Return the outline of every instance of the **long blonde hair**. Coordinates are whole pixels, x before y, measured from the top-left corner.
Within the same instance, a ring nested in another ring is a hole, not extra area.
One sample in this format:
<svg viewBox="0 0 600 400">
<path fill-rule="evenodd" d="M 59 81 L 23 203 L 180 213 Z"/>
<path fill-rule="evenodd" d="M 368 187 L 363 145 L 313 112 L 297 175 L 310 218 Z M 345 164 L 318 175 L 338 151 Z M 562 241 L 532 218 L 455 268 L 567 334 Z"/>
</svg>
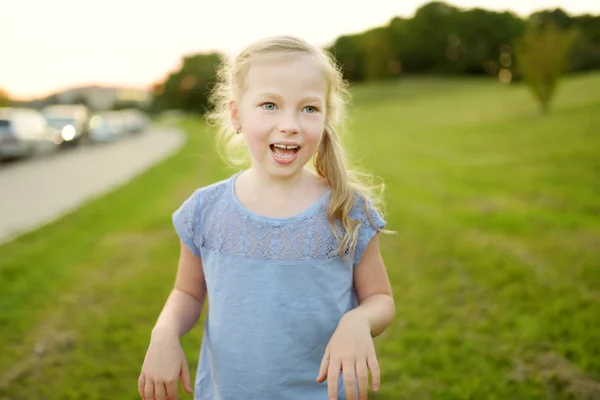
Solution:
<svg viewBox="0 0 600 400">
<path fill-rule="evenodd" d="M 322 139 L 313 157 L 313 164 L 316 173 L 327 180 L 331 188 L 331 199 L 328 211 L 328 220 L 339 243 L 336 251 L 342 259 L 346 252 L 353 255 L 358 239 L 359 221 L 354 220 L 349 216 L 357 194 L 364 200 L 366 215 L 369 216 L 369 208 L 383 215 L 381 208 L 383 185 L 371 186 L 366 183 L 373 177 L 349 168 L 347 155 L 341 143 L 340 130 L 344 125 L 348 101 L 350 97 L 341 70 L 333 56 L 324 50 L 293 36 L 282 35 L 266 38 L 258 41 L 245 48 L 233 61 L 224 56 L 217 72 L 217 80 L 209 98 L 211 109 L 206 116 L 207 121 L 218 128 L 219 152 L 225 160 L 234 165 L 240 165 L 247 161 L 247 152 L 243 151 L 243 141 L 241 135 L 237 135 L 231 119 L 229 104 L 232 99 L 237 99 L 244 87 L 244 80 L 251 64 L 257 57 L 272 56 L 309 55 L 314 57 L 320 65 L 326 79 L 328 88 L 326 103 L 326 114 L 325 127 Z M 341 223 L 343 230 L 339 229 L 336 223 Z M 380 232 L 373 224 L 369 218 L 371 225 Z"/>
</svg>

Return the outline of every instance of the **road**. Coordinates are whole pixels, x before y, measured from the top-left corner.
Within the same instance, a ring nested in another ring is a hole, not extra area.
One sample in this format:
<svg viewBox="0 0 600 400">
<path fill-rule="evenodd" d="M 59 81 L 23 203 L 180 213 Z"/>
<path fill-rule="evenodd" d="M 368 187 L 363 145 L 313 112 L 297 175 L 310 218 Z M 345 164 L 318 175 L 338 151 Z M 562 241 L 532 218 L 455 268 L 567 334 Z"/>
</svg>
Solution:
<svg viewBox="0 0 600 400">
<path fill-rule="evenodd" d="M 145 132 L 110 143 L 86 145 L 60 151 L 26 160 L 0 164 L 0 244 L 9 241 L 22 234 L 48 223 L 77 208 L 83 203 L 118 186 L 123 184 L 176 151 L 183 145 L 185 138 L 181 132 L 171 127 L 151 127 Z"/>
</svg>

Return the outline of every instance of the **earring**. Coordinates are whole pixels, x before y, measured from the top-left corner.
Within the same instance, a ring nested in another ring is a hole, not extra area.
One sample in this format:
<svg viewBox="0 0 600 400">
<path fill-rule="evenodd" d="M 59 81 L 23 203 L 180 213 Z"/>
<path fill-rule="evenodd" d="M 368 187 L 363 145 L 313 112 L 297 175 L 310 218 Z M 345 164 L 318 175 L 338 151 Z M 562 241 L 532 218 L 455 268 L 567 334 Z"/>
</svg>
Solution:
<svg viewBox="0 0 600 400">
<path fill-rule="evenodd" d="M 240 129 L 242 128 L 238 129 L 236 133 L 239 134 L 243 133 L 242 132 L 242 129 Z"/>
</svg>

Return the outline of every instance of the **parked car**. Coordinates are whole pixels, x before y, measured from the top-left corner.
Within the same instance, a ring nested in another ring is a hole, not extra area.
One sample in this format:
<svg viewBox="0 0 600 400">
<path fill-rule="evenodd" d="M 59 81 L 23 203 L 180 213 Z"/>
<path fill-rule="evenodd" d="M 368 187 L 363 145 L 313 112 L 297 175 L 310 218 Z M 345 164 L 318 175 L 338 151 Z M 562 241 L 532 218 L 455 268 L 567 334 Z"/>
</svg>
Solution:
<svg viewBox="0 0 600 400">
<path fill-rule="evenodd" d="M 124 121 L 125 130 L 130 133 L 140 133 L 144 131 L 147 127 L 150 120 L 147 114 L 137 109 L 124 109 L 120 111 Z"/>
<path fill-rule="evenodd" d="M 49 125 L 57 129 L 61 132 L 61 145 L 79 144 L 82 140 L 87 140 L 89 136 L 89 123 L 90 115 L 89 110 L 86 106 L 80 105 L 52 105 L 47 107 L 42 111 Z"/>
<path fill-rule="evenodd" d="M 48 125 L 46 120 L 40 112 L 34 109 L 24 108 L 14 108 L 6 107 L 0 109 L 0 159 L 17 158 L 31 156 L 36 152 L 55 147 L 60 137 L 60 132 L 56 129 Z"/>
<path fill-rule="evenodd" d="M 89 132 L 90 141 L 94 143 L 112 141 L 117 139 L 127 133 L 123 118 L 120 112 L 116 111 L 108 111 L 104 112 L 100 112 L 93 115 L 90 120 L 90 134 Z"/>
</svg>

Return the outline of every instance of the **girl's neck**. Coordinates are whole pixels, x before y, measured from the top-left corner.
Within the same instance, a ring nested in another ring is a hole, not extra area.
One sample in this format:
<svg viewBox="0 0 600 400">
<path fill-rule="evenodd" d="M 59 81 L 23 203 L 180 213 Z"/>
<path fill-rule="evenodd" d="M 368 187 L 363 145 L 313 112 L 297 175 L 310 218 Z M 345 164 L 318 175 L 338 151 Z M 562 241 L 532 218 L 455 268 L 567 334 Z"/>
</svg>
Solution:
<svg viewBox="0 0 600 400">
<path fill-rule="evenodd" d="M 311 206 L 327 191 L 328 187 L 324 180 L 306 167 L 292 177 L 282 179 L 278 179 L 262 171 L 251 168 L 240 175 L 234 184 L 234 190 L 239 201 L 247 209 L 257 214 L 272 217 L 285 218 L 296 215 Z"/>
<path fill-rule="evenodd" d="M 250 168 L 246 173 L 247 184 L 254 188 L 258 191 L 273 196 L 281 196 L 285 197 L 291 194 L 300 193 L 307 189 L 314 183 L 312 173 L 305 168 L 303 168 L 295 174 L 289 177 L 281 178 L 272 175 L 263 170 L 256 168 Z"/>
</svg>

